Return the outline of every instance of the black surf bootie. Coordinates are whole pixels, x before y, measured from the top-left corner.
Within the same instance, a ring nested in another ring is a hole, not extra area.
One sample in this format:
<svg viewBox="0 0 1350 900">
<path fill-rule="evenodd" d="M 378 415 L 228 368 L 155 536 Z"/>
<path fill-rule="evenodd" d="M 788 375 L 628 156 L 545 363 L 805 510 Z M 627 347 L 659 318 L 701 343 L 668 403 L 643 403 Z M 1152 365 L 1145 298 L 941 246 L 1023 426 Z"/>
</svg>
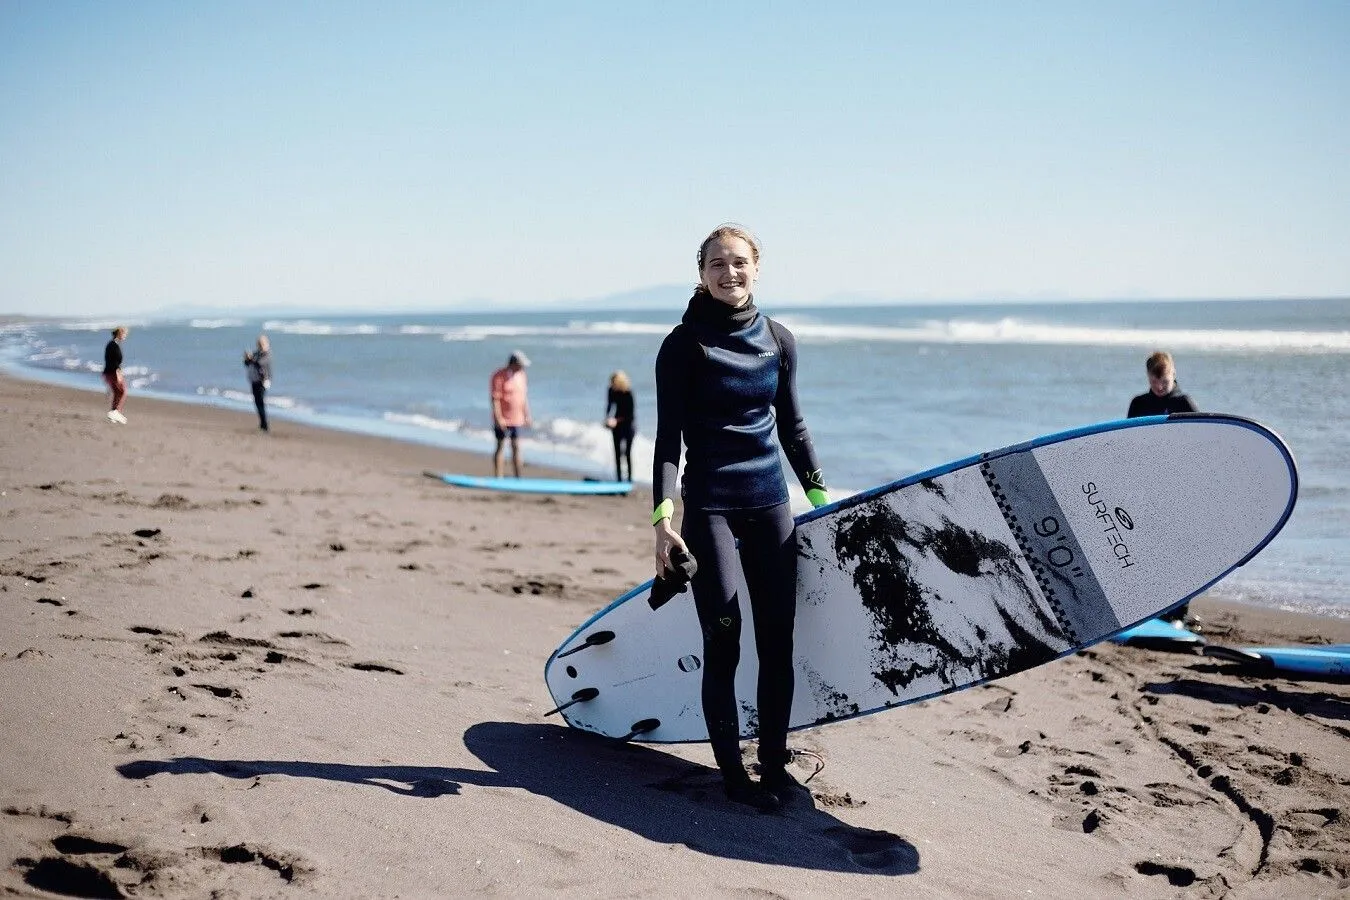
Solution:
<svg viewBox="0 0 1350 900">
<path fill-rule="evenodd" d="M 733 802 L 751 807 L 763 813 L 771 813 L 777 811 L 782 805 L 777 795 L 762 785 L 752 781 L 743 771 L 738 775 L 734 773 L 724 774 L 724 788 L 727 798 Z"/>
<path fill-rule="evenodd" d="M 795 796 L 810 796 L 810 789 L 800 782 L 782 766 L 765 766 L 761 768 L 760 786 L 775 795 L 781 803 L 786 803 Z"/>
</svg>

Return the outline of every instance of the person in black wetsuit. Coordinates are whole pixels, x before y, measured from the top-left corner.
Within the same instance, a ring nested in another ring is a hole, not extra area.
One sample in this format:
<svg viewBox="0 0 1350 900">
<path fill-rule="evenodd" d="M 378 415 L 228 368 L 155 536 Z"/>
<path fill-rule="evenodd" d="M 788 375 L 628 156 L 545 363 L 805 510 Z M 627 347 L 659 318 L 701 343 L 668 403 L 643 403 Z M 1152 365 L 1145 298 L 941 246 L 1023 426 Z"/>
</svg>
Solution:
<svg viewBox="0 0 1350 900">
<path fill-rule="evenodd" d="M 1172 356 L 1167 351 L 1155 351 L 1145 360 L 1150 390 L 1133 398 L 1129 404 L 1127 418 L 1131 418 L 1185 412 L 1199 411 L 1189 395 L 1182 392 L 1176 382 L 1176 371 Z M 1169 621 L 1186 622 L 1190 608 L 1187 602 L 1159 617 Z"/>
<path fill-rule="evenodd" d="M 792 653 L 796 597 L 795 529 L 779 452 L 780 445 L 814 507 L 830 502 L 796 391 L 796 343 L 790 331 L 759 313 L 750 294 L 758 272 L 759 248 L 751 233 L 737 226 L 722 225 L 704 240 L 697 257 L 700 280 L 680 324 L 664 340 L 656 360 L 657 414 L 653 478 L 655 549 L 658 577 L 674 575 L 672 554 L 691 553 L 698 564 L 691 584 L 704 639 L 702 702 L 713 751 L 729 799 L 767 811 L 775 809 L 795 790 L 804 790 L 785 769 L 789 758 L 786 741 L 794 684 Z M 742 575 L 747 586 L 759 663 L 757 695 L 760 781 L 752 782 L 741 760 L 739 716 L 734 681 L 739 660 L 742 619 L 737 584 Z M 671 526 L 682 438 L 686 447 L 682 524 L 678 535 Z"/>
<path fill-rule="evenodd" d="M 1189 396 L 1181 391 L 1175 380 L 1175 366 L 1172 356 L 1164 351 L 1156 351 L 1148 357 L 1146 364 L 1150 390 L 1133 398 L 1129 405 L 1127 416 L 1129 418 L 1185 412 L 1197 412 L 1197 407 Z"/>
<path fill-rule="evenodd" d="M 606 412 L 606 426 L 611 432 L 614 448 L 616 471 L 616 481 L 632 481 L 632 441 L 635 434 L 635 405 L 630 378 L 621 370 L 611 374 L 607 395 Z M 625 461 L 627 468 L 627 479 L 623 475 Z"/>
</svg>

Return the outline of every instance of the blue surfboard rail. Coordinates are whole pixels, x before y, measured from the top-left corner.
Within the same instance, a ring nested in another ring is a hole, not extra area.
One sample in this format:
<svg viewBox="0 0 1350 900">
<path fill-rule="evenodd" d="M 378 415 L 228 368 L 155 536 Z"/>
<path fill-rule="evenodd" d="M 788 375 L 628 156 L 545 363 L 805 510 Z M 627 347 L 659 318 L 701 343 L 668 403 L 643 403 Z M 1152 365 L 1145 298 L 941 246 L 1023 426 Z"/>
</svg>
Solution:
<svg viewBox="0 0 1350 900">
<path fill-rule="evenodd" d="M 426 471 L 424 475 L 453 486 L 513 493 L 561 494 L 574 495 L 621 495 L 630 493 L 633 487 L 631 482 L 534 478 L 501 478 L 450 473 L 438 473 Z"/>
<path fill-rule="evenodd" d="M 1167 649 L 1189 649 L 1206 644 L 1205 638 L 1177 624 L 1156 618 L 1120 632 L 1108 639 L 1115 643 Z"/>
<path fill-rule="evenodd" d="M 1250 429 L 1268 440 L 1277 448 L 1287 467 L 1291 486 L 1288 502 L 1277 522 L 1257 545 L 1239 561 L 1191 593 L 1175 601 L 1169 608 L 1174 608 L 1188 602 L 1249 561 L 1281 531 L 1291 515 L 1298 495 L 1299 479 L 1297 465 L 1291 452 L 1281 437 L 1271 429 L 1252 419 L 1230 414 L 1197 412 L 1121 419 L 1077 427 L 964 458 L 877 486 L 799 515 L 793 520 L 799 525 L 866 502 L 878 496 L 959 470 L 1010 455 L 1091 435 L 1135 428 L 1162 426 L 1174 422 L 1204 422 Z M 594 614 L 574 630 L 544 662 L 545 676 L 560 651 L 612 610 L 649 590 L 654 582 L 653 578 L 631 589 Z M 976 687 L 995 678 L 978 680 L 911 701 L 925 700 L 951 692 Z M 831 722 L 844 721 L 896 707 L 885 707 L 832 718 Z M 1146 619 L 1131 623 L 1118 634 L 1154 621 L 1155 614 Z M 1074 647 L 1054 658 L 1061 659 L 1079 651 L 1082 647 Z M 792 731 L 813 727 L 814 723 L 793 727 Z"/>
<path fill-rule="evenodd" d="M 1276 673 L 1333 678 L 1350 678 L 1350 645 L 1303 645 L 1286 647 L 1245 647 L 1241 648 L 1209 647 L 1204 650 L 1206 656 L 1236 663 L 1245 667 L 1267 674 Z"/>
</svg>

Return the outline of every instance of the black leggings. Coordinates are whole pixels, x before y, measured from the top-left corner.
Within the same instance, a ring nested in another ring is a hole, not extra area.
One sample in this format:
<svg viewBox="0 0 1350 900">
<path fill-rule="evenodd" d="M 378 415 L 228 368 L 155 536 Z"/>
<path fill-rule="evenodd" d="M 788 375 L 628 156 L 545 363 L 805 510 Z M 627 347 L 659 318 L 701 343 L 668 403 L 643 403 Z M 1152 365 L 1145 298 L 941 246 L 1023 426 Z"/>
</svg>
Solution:
<svg viewBox="0 0 1350 900">
<path fill-rule="evenodd" d="M 634 430 L 621 425 L 611 430 L 614 449 L 616 470 L 616 481 L 632 481 L 632 439 L 634 435 Z M 623 462 L 625 462 L 628 474 L 627 480 L 623 476 Z"/>
<path fill-rule="evenodd" d="M 691 584 L 704 639 L 702 702 L 714 755 L 723 774 L 744 776 L 739 745 L 739 719 L 734 679 L 740 655 L 741 609 L 737 589 L 742 570 L 748 590 L 759 663 L 757 700 L 758 712 L 759 762 L 765 766 L 781 766 L 787 762 L 786 738 L 794 688 L 793 643 L 796 597 L 796 554 L 793 519 L 787 503 L 766 509 L 716 512 L 685 508 L 681 534 L 699 565 Z"/>
</svg>

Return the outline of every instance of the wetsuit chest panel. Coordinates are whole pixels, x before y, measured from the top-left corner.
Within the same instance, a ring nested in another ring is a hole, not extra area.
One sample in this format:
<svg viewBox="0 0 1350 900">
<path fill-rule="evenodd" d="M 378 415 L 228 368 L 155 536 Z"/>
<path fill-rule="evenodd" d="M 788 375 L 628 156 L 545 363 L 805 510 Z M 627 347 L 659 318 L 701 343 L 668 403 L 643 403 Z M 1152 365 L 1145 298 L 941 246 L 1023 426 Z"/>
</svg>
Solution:
<svg viewBox="0 0 1350 900">
<path fill-rule="evenodd" d="M 690 404 L 683 432 L 688 451 L 685 478 L 685 501 L 706 509 L 758 508 L 783 502 L 788 498 L 775 438 L 776 421 L 773 404 L 778 390 L 780 371 L 779 349 L 765 318 L 761 316 L 748 326 L 729 334 L 701 328 L 692 333 L 701 350 L 691 378 Z"/>
</svg>

